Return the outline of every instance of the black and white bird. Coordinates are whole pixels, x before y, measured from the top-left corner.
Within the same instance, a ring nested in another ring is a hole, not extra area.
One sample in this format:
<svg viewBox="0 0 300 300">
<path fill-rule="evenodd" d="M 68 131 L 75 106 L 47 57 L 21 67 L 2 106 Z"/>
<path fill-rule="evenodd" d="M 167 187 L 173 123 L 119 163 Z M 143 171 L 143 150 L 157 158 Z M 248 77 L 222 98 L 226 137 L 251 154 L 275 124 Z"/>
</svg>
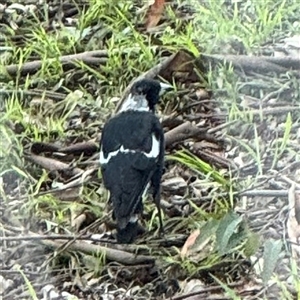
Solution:
<svg viewBox="0 0 300 300">
<path fill-rule="evenodd" d="M 117 241 L 120 243 L 132 243 L 138 233 L 138 216 L 143 210 L 142 199 L 150 186 L 152 190 L 152 195 L 158 211 L 160 229 L 162 232 L 163 228 L 160 206 L 160 184 L 163 170 L 164 158 L 164 136 L 163 129 L 158 118 L 155 114 L 155 105 L 159 102 L 159 97 L 163 91 L 172 87 L 172 86 L 154 80 L 144 79 L 135 83 L 132 87 L 129 95 L 121 107 L 118 113 L 105 124 L 102 133 L 100 144 L 100 162 L 104 186 L 110 191 L 110 199 L 113 209 L 113 217 L 116 221 L 117 225 Z"/>
</svg>

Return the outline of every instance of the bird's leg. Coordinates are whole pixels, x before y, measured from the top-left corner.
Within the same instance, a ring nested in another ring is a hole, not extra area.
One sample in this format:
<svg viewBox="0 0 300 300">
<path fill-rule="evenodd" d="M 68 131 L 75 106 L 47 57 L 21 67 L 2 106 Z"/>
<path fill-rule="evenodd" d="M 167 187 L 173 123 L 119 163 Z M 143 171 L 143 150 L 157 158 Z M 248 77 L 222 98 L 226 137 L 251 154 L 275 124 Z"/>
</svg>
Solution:
<svg viewBox="0 0 300 300">
<path fill-rule="evenodd" d="M 160 202 L 160 189 L 156 190 L 156 188 L 153 193 L 153 198 L 158 211 L 159 225 L 159 235 L 162 236 L 164 235 L 164 228 L 162 218 Z"/>
<path fill-rule="evenodd" d="M 161 192 L 160 194 L 161 188 L 160 188 L 162 173 L 163 171 L 162 164 L 160 164 L 154 173 L 151 179 L 152 196 L 155 204 L 157 208 L 158 212 L 159 224 L 159 232 L 160 236 L 163 236 L 164 234 L 164 228 L 162 218 L 160 200 L 161 202 Z"/>
</svg>

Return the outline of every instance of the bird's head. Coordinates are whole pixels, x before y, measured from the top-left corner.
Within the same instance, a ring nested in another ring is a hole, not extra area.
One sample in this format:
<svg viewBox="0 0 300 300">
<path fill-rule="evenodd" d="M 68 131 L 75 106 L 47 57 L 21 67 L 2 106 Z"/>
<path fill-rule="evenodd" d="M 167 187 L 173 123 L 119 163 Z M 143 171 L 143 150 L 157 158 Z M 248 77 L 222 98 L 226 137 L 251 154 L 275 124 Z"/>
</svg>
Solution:
<svg viewBox="0 0 300 300">
<path fill-rule="evenodd" d="M 123 104 L 121 110 L 122 111 L 131 109 L 135 110 L 148 111 L 154 111 L 155 105 L 159 102 L 159 98 L 166 90 L 174 88 L 171 85 L 160 82 L 156 80 L 150 79 L 143 79 L 134 83 L 127 98 Z"/>
</svg>

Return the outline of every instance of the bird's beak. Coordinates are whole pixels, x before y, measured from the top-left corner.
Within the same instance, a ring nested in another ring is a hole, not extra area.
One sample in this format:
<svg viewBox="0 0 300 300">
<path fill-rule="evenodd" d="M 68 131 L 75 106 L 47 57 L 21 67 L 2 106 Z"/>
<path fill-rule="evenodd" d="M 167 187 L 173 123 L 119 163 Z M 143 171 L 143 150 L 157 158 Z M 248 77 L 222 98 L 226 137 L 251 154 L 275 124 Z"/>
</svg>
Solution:
<svg viewBox="0 0 300 300">
<path fill-rule="evenodd" d="M 160 83 L 161 88 L 160 95 L 161 95 L 168 90 L 171 90 L 175 88 L 172 86 L 172 85 L 161 82 Z"/>
</svg>

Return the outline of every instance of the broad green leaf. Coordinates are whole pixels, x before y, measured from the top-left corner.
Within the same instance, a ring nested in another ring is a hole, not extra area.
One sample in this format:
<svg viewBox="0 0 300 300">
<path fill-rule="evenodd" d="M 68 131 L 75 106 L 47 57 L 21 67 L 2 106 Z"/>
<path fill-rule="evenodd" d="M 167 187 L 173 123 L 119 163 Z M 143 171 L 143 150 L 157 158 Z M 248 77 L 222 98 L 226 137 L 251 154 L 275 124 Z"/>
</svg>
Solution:
<svg viewBox="0 0 300 300">
<path fill-rule="evenodd" d="M 220 222 L 220 223 L 216 232 L 216 243 L 215 250 L 219 252 L 220 256 L 221 255 L 225 254 L 228 250 L 228 248 L 227 247 L 230 239 L 235 232 L 237 227 L 242 221 L 242 217 L 233 212 L 228 212 L 223 218 Z"/>
<path fill-rule="evenodd" d="M 216 231 L 218 227 L 220 221 L 215 219 L 209 219 L 205 224 L 200 230 L 200 234 L 197 238 L 195 242 L 193 247 L 198 248 L 199 248 L 201 244 L 205 242 L 208 238 L 215 236 Z"/>
<path fill-rule="evenodd" d="M 246 237 L 246 233 L 244 231 L 240 231 L 239 229 L 238 233 L 233 233 L 230 238 L 227 245 L 226 249 L 223 249 L 223 254 L 228 254 L 234 251 L 236 251 L 236 247 L 240 245 L 241 245 L 242 242 L 245 241 Z"/>
<path fill-rule="evenodd" d="M 265 242 L 264 246 L 263 261 L 263 270 L 261 275 L 264 284 L 268 284 L 267 283 L 271 277 L 277 263 L 282 246 L 282 242 L 283 241 L 279 240 L 270 239 Z"/>
<path fill-rule="evenodd" d="M 244 255 L 245 253 L 246 257 L 250 257 L 250 256 L 255 254 L 258 249 L 260 245 L 260 236 L 256 233 L 250 232 L 248 235 L 248 237 L 244 247 Z"/>
</svg>

